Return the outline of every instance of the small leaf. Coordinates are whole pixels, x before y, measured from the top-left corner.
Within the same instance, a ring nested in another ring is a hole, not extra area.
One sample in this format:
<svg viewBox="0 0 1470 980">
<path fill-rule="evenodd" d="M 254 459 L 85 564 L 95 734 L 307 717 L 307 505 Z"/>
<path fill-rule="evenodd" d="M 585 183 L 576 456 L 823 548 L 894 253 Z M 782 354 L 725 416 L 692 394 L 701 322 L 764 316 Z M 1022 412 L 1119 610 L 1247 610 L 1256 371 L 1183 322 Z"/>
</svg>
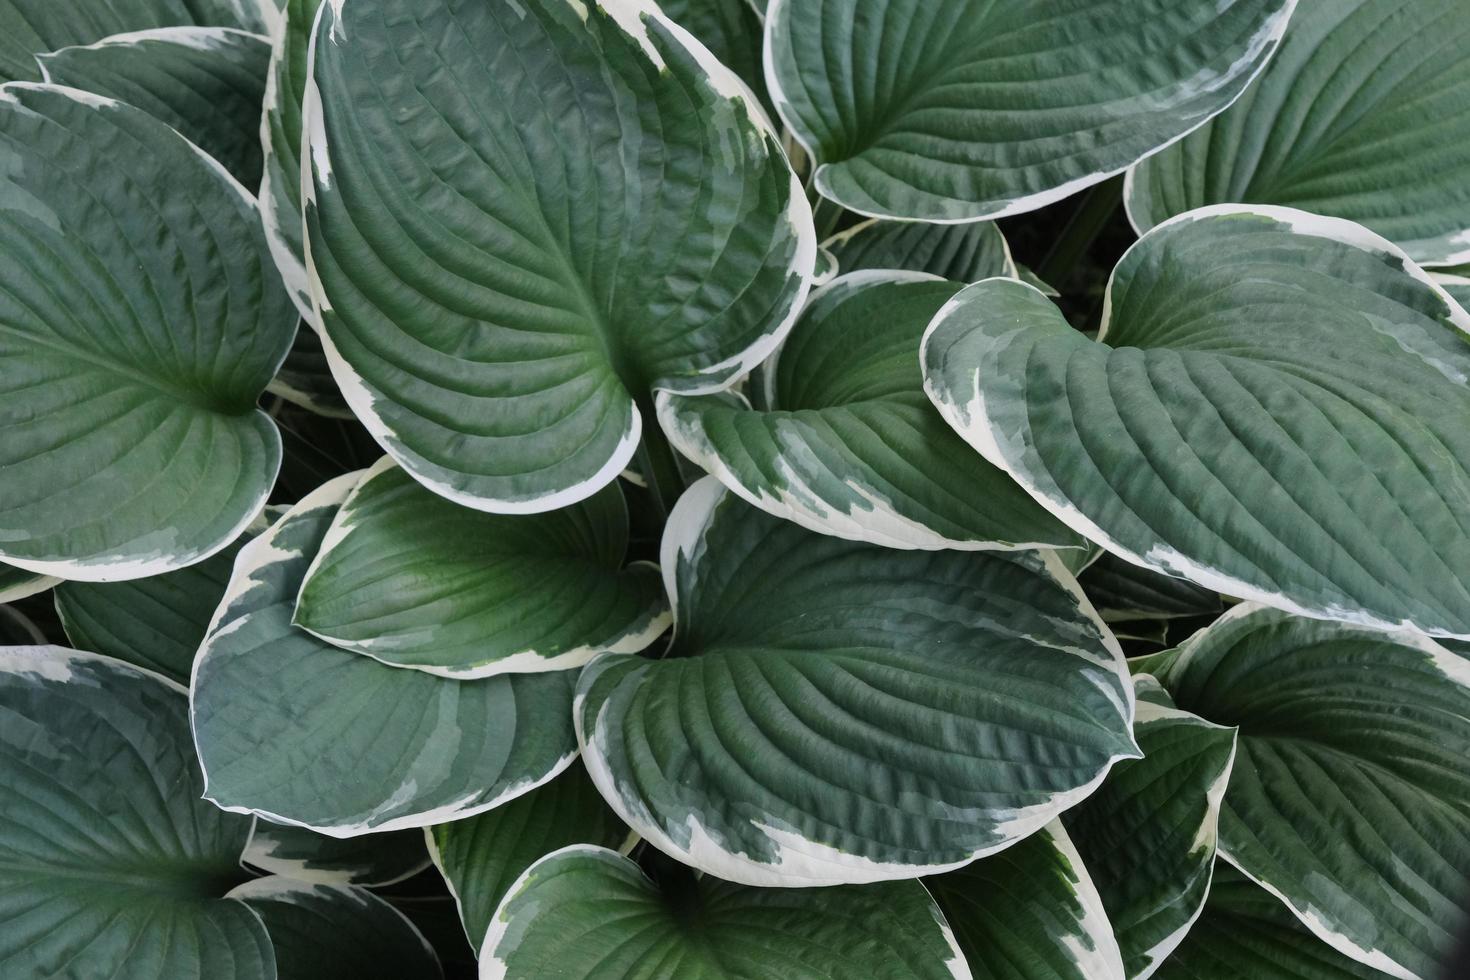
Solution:
<svg viewBox="0 0 1470 980">
<path fill-rule="evenodd" d="M 939 226 L 916 222 L 895 222 L 872 219 L 856 225 L 828 239 L 822 246 L 836 257 L 841 273 L 848 273 L 869 269 L 898 269 L 929 273 L 944 279 L 965 283 L 998 276 L 1016 276 L 1018 271 L 998 225 L 991 221 Z"/>
<path fill-rule="evenodd" d="M 1151 975 L 1186 935 L 1204 905 L 1216 859 L 1219 814 L 1235 751 L 1235 732 L 1174 708 L 1154 677 L 1134 675 L 1137 699 L 1134 734 L 1145 757 L 1120 763 L 1098 791 L 1062 818 L 1096 883 L 1123 956 L 1129 980 L 1140 980 Z"/>
<path fill-rule="evenodd" d="M 69 47 L 37 57 L 45 82 L 76 88 L 131 104 L 168 124 L 224 166 L 247 188 L 256 188 L 261 178 L 260 118 L 270 54 L 270 42 L 262 36 L 231 28 L 171 27 L 120 35 L 83 47 Z"/>
<path fill-rule="evenodd" d="M 57 578 L 6 565 L 0 564 L 0 603 L 9 603 L 38 594 L 52 588 L 62 580 Z"/>
<path fill-rule="evenodd" d="M 308 320 L 302 320 L 291 348 L 276 375 L 267 387 L 267 391 L 294 405 L 328 418 L 355 420 L 332 376 L 320 339 Z"/>
<path fill-rule="evenodd" d="M 172 681 L 109 658 L 50 646 L 0 647 L 0 863 L 0 975 L 8 977 L 115 977 L 125 980 L 275 980 L 270 940 L 255 913 L 225 893 L 245 877 L 238 864 L 252 821 L 219 810 L 199 798 L 202 782 L 189 740 L 186 691 Z"/>
<path fill-rule="evenodd" d="M 242 860 L 248 866 L 269 874 L 279 875 L 303 882 L 336 885 L 348 884 L 379 887 L 396 883 L 426 869 L 430 862 L 421 831 L 413 830 L 365 835 L 349 839 L 338 839 L 298 827 L 257 819 Z"/>
<path fill-rule="evenodd" d="M 1227 201 L 1282 205 L 1359 222 L 1398 245 L 1418 263 L 1448 265 L 1470 261 L 1470 118 L 1463 93 L 1470 84 L 1470 19 L 1461 0 L 1314 0 L 1301 4 L 1278 51 L 1262 75 L 1230 109 L 1174 145 L 1142 161 L 1129 173 L 1125 200 L 1130 219 L 1140 232 L 1191 208 Z"/>
<path fill-rule="evenodd" d="M 1389 633 L 1299 618 L 1245 603 L 1185 643 L 1162 679 L 1180 706 L 1214 722 L 1239 726 L 1239 749 L 1220 820 L 1220 854 L 1283 900 L 1310 930 L 1341 953 L 1397 977 L 1431 977 L 1453 948 L 1464 921 L 1470 866 L 1470 777 L 1463 762 L 1470 754 L 1470 662 L 1412 631 Z"/>
<path fill-rule="evenodd" d="M 1140 620 L 1171 619 L 1219 614 L 1223 609 L 1223 601 L 1218 593 L 1181 579 L 1164 575 L 1105 552 L 1078 576 L 1079 582 L 1104 620 L 1111 624 Z"/>
<path fill-rule="evenodd" d="M 1082 5 L 1054 0 L 1024 3 L 971 0 L 894 0 L 869 13 L 862 0 L 773 0 L 765 18 L 770 92 L 783 119 L 816 163 L 815 188 L 824 196 L 860 214 L 957 223 L 1033 210 L 1110 176 L 1181 136 L 1231 104 L 1270 57 L 1287 25 L 1295 0 L 1136 0 L 1126 4 Z"/>
<path fill-rule="evenodd" d="M 902 882 L 826 888 L 753 888 L 709 878 L 679 877 L 661 889 L 631 861 L 603 848 L 572 844 L 537 861 L 515 882 L 497 912 L 480 956 L 482 980 L 535 980 L 551 976 L 579 980 L 638 975 L 653 980 L 724 980 L 731 977 L 811 978 L 817 980 L 948 980 L 970 976 L 936 905 L 919 882 Z"/>
<path fill-rule="evenodd" d="M 908 878 L 953 868 L 1014 843 L 1093 791 L 1115 761 L 1138 755 L 1130 734 L 1133 693 L 1117 646 L 1052 553 L 897 551 L 815 534 L 752 509 L 706 477 L 682 496 L 665 531 L 661 563 L 675 611 L 676 633 L 669 657 L 655 662 L 635 656 L 604 656 L 585 667 L 578 687 L 576 717 L 588 772 L 614 810 L 652 845 L 686 863 L 727 880 L 784 887 Z"/>
<path fill-rule="evenodd" d="M 813 276 L 816 244 L 809 206 L 775 134 L 740 80 L 647 0 L 522 0 L 514 4 L 420 0 L 407 20 L 390 4 L 330 4 L 319 15 L 312 78 L 306 102 L 309 261 L 328 360 L 349 404 L 387 450 L 417 480 L 458 504 L 495 513 L 543 513 L 586 498 L 625 470 L 650 419 L 639 414 L 654 388 L 693 394 L 728 387 L 763 359 L 791 326 Z"/>
<path fill-rule="evenodd" d="M 1124 980 L 1124 965 L 1096 887 L 1064 828 L 1055 821 L 1006 850 L 925 882 L 952 928 L 976 980 Z"/>
<path fill-rule="evenodd" d="M 477 816 L 429 828 L 427 835 L 433 859 L 457 900 L 464 929 L 474 949 L 483 943 L 497 907 L 521 874 L 542 856 L 572 844 L 586 844 L 617 848 L 629 839 L 630 831 L 607 806 L 579 763 L 574 765 L 555 779 L 509 802 Z"/>
<path fill-rule="evenodd" d="M 1104 324 L 1095 342 L 1080 333 L 1035 289 L 1007 280 L 982 281 L 955 297 L 930 326 L 924 344 L 925 387 L 945 418 L 985 457 L 1014 476 L 1045 507 L 1073 528 L 1131 562 L 1218 591 L 1309 615 L 1388 628 L 1408 624 L 1435 635 L 1470 636 L 1470 498 L 1464 491 L 1470 459 L 1469 316 L 1394 246 L 1357 225 L 1287 209 L 1222 205 L 1182 215 L 1148 233 L 1122 258 L 1110 281 Z"/>
<path fill-rule="evenodd" d="M 352 473 L 323 485 L 242 550 L 213 626 L 195 662 L 190 710 L 208 798 L 228 811 L 247 812 L 339 837 L 435 824 L 489 809 L 535 787 L 569 765 L 577 751 L 569 720 L 574 676 L 567 672 L 457 681 L 388 666 L 324 643 L 289 622 L 304 574 L 339 507 L 362 474 Z"/>
<path fill-rule="evenodd" d="M 1080 539 L 1034 503 L 1010 477 L 969 450 L 924 397 L 918 359 L 919 342 L 929 321 L 963 286 L 914 272 L 872 270 L 847 275 L 815 291 L 792 333 L 761 369 L 763 411 L 753 410 L 742 396 L 731 393 L 694 397 L 661 393 L 658 400 L 660 423 L 674 445 L 749 503 L 817 532 L 899 548 L 978 550 L 1081 546 Z"/>
<path fill-rule="evenodd" d="M 579 667 L 603 652 L 633 653 L 644 649 L 665 630 L 670 620 L 657 569 L 645 563 L 623 570 L 629 521 L 620 488 L 614 483 L 581 502 L 547 514 L 507 516 L 472 511 L 435 496 L 386 457 L 368 471 L 339 510 L 300 590 L 293 622 L 330 643 L 393 665 L 461 679 Z"/>
</svg>

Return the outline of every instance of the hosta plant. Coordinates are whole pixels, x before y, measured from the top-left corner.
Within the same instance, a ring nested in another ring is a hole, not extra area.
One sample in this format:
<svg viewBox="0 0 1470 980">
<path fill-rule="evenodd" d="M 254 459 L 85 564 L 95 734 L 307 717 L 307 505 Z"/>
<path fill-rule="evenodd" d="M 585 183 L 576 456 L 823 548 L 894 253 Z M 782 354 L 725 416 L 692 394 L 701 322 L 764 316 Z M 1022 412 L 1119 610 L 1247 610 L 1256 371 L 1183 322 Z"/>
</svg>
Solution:
<svg viewBox="0 0 1470 980">
<path fill-rule="evenodd" d="M 1470 903 L 1470 40 L 1464 0 L 417 0 L 0 0 L 0 977 L 147 980 L 508 977 L 512 980 L 1302 980 L 1446 976 Z"/>
</svg>

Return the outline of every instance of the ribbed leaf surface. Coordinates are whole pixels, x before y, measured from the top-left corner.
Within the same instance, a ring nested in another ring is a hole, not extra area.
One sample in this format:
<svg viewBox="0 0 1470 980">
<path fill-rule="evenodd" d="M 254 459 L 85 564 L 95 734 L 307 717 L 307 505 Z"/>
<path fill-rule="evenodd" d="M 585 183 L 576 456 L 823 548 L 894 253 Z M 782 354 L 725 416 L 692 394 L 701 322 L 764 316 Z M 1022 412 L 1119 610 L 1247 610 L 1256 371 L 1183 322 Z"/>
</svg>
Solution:
<svg viewBox="0 0 1470 980">
<path fill-rule="evenodd" d="M 899 222 L 870 219 L 827 239 L 822 246 L 836 258 L 840 272 L 845 274 L 867 269 L 899 269 L 930 273 L 943 279 L 966 283 L 997 276 L 1016 276 L 1017 270 L 999 226 L 992 221 L 939 226 L 918 222 Z"/>
</svg>

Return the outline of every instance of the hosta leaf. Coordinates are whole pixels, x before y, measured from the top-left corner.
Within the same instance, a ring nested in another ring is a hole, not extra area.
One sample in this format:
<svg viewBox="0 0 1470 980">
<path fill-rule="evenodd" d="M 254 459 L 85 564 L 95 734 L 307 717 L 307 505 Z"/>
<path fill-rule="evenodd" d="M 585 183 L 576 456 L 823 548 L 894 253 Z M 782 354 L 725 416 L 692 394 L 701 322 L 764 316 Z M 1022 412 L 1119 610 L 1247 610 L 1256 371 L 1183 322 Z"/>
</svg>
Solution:
<svg viewBox="0 0 1470 980">
<path fill-rule="evenodd" d="M 965 221 L 1032 210 L 1120 171 L 1226 108 L 1265 64 L 1285 28 L 1296 0 L 1138 0 L 1125 4 L 1080 4 L 1063 0 L 1023 3 L 980 0 L 892 0 L 873 9 L 860 0 L 773 0 L 766 16 L 769 85 L 779 113 L 816 162 L 815 185 L 819 193 L 858 213 L 934 221 Z"/>
<path fill-rule="evenodd" d="M 1062 826 L 1055 821 L 1006 850 L 925 882 L 952 928 L 976 980 L 1123 980 L 1125 973 L 1121 956 L 1098 892 L 1076 850 Z"/>
<path fill-rule="evenodd" d="M 1239 725 L 1239 749 L 1220 820 L 1220 853 L 1286 902 L 1308 928 L 1344 954 L 1398 977 L 1432 977 L 1457 938 L 1470 892 L 1470 779 L 1464 761 L 1470 753 L 1470 662 L 1413 632 L 1388 633 L 1303 619 L 1247 603 L 1186 642 L 1163 680 L 1181 707 L 1220 724 Z"/>
<path fill-rule="evenodd" d="M 308 321 L 302 321 L 291 348 L 275 377 L 266 388 L 269 392 L 290 403 L 330 418 L 354 419 L 333 379 L 320 339 Z"/>
<path fill-rule="evenodd" d="M 225 548 L 202 562 L 169 573 L 126 582 L 105 583 L 63 582 L 54 590 L 55 608 L 72 646 L 106 655 L 159 673 L 182 684 L 188 684 L 194 659 L 228 583 L 236 555 L 254 532 L 250 529 Z"/>
<path fill-rule="evenodd" d="M 204 26 L 231 27 L 267 34 L 276 16 L 271 0 L 67 0 L 0 0 L 0 80 L 39 80 L 40 76 L 34 56 L 69 46 L 89 44 L 112 35 L 171 26 Z"/>
<path fill-rule="evenodd" d="M 1360 222 L 1400 246 L 1417 262 L 1443 264 L 1470 261 L 1470 106 L 1463 95 L 1470 84 L 1470 18 L 1461 0 L 1302 0 L 1280 49 L 1262 76 L 1230 110 L 1175 145 L 1139 164 L 1129 175 L 1125 201 L 1133 225 L 1143 231 L 1173 215 L 1204 205 L 1230 201 L 1285 205 Z"/>
<path fill-rule="evenodd" d="M 413 829 L 341 839 L 331 837 L 298 827 L 271 823 L 258 819 L 243 855 L 244 864 L 265 872 L 301 881 L 332 885 L 384 886 L 398 882 L 426 869 L 430 862 L 422 832 Z"/>
<path fill-rule="evenodd" d="M 577 724 L 589 773 L 615 811 L 652 845 L 700 869 L 740 883 L 788 886 L 906 878 L 957 867 L 1024 837 L 1091 792 L 1116 760 L 1138 754 L 1131 738 L 1132 690 L 1116 645 L 1053 554 L 896 551 L 819 535 L 756 511 L 706 478 L 680 498 L 664 535 L 662 566 L 675 611 L 677 636 L 665 660 L 606 655 L 585 667 L 577 692 Z"/>
<path fill-rule="evenodd" d="M 54 646 L 0 648 L 0 837 L 0 975 L 7 977 L 111 977 L 133 980 L 275 980 L 270 943 L 258 917 L 241 903 L 223 896 L 244 877 L 238 864 L 252 821 L 220 811 L 200 798 L 201 780 L 189 741 L 186 691 L 169 680 L 108 658 Z"/>
<path fill-rule="evenodd" d="M 1181 946 L 1162 964 L 1155 980 L 1380 980 L 1387 975 L 1345 957 L 1310 932 L 1274 897 L 1222 861 L 1216 872 L 1202 918 L 1195 924 Z"/>
<path fill-rule="evenodd" d="M 497 911 L 480 956 L 481 980 L 532 980 L 553 975 L 571 980 L 634 976 L 648 980 L 724 980 L 731 977 L 801 978 L 805 980 L 932 980 L 971 976 L 940 913 L 921 883 L 909 881 L 815 889 L 761 889 L 713 879 L 680 879 L 662 888 L 643 874 L 635 863 L 603 848 L 575 844 L 543 857 L 518 879 Z"/>
<path fill-rule="evenodd" d="M 269 934 L 274 949 L 277 973 L 281 980 L 432 980 L 443 975 L 436 955 L 415 926 L 389 903 L 361 887 L 305 882 L 274 876 L 251 881 L 232 890 L 229 896 L 245 903 L 259 915 Z"/>
<path fill-rule="evenodd" d="M 767 97 L 762 58 L 763 35 L 761 11 L 764 5 L 748 0 L 664 0 L 657 5 L 666 16 L 689 32 L 723 64 L 733 71 L 757 97 L 769 118 L 774 119 L 776 114 Z"/>
<path fill-rule="evenodd" d="M 699 393 L 723 388 L 760 362 L 790 326 L 812 277 L 816 246 L 809 206 L 776 138 L 738 78 L 646 0 L 482 2 L 475 0 L 422 0 L 411 19 L 396 16 L 396 4 L 360 1 L 320 13 L 307 106 L 311 191 L 306 210 L 314 298 L 322 313 L 327 354 L 349 405 L 414 478 L 460 504 L 499 513 L 545 512 L 584 498 L 616 477 L 636 450 L 650 388 Z"/>
<path fill-rule="evenodd" d="M 232 541 L 264 503 L 280 463 L 280 438 L 272 422 L 254 406 L 290 342 L 295 318 L 268 262 L 253 199 L 217 165 L 165 124 L 134 108 L 68 89 L 14 82 L 0 89 L 0 355 L 9 366 L 0 385 L 0 557 L 14 565 L 71 579 L 108 580 L 148 576 L 200 560 Z"/>
<path fill-rule="evenodd" d="M 945 279 L 966 283 L 997 276 L 1015 276 L 1017 272 L 1008 245 L 997 224 L 988 221 L 939 226 L 917 222 L 897 222 L 872 219 L 856 225 L 826 240 L 822 246 L 835 257 L 843 274 L 869 269 L 899 269 L 930 273 Z"/>
<path fill-rule="evenodd" d="M 54 587 L 60 580 L 52 576 L 48 576 L 7 565 L 0 564 L 0 603 L 9 603 L 38 594 Z"/>
<path fill-rule="evenodd" d="M 1181 216 L 1153 230 L 1126 254 L 1112 275 L 1105 321 L 1096 343 L 1072 328 L 1053 305 L 1032 288 L 1002 279 L 978 283 L 959 295 L 931 325 L 924 347 L 926 387 L 947 420 L 988 459 L 1007 470 L 1060 519 L 1132 562 L 1226 593 L 1314 616 L 1385 626 L 1408 623 L 1435 634 L 1470 635 L 1470 497 L 1465 490 L 1470 459 L 1469 316 L 1393 245 L 1352 223 L 1279 208 L 1219 206 Z"/>
<path fill-rule="evenodd" d="M 617 848 L 629 838 L 629 830 L 607 806 L 580 764 L 575 764 L 558 777 L 512 801 L 480 815 L 430 828 L 427 836 L 433 859 L 456 899 L 465 932 L 476 950 L 482 944 L 501 900 L 524 871 L 544 855 L 572 844 L 586 844 Z"/>
<path fill-rule="evenodd" d="M 175 27 L 131 33 L 108 38 L 91 45 L 66 48 L 37 57 L 45 81 L 84 90 L 134 105 L 170 125 L 226 167 L 247 188 L 255 189 L 261 178 L 260 118 L 271 45 L 265 37 L 236 29 Z"/>
<path fill-rule="evenodd" d="M 228 811 L 253 812 L 275 822 L 303 826 L 337 837 L 434 824 L 491 808 L 554 776 L 575 758 L 576 744 L 569 723 L 573 676 L 569 673 L 506 676 L 478 681 L 456 681 L 390 666 L 327 644 L 290 624 L 292 609 L 303 578 L 337 510 L 361 475 L 355 472 L 331 481 L 303 499 L 271 528 L 242 549 L 215 621 L 193 668 L 191 717 L 209 798 Z"/>
<path fill-rule="evenodd" d="M 1173 707 L 1152 676 L 1134 677 L 1138 701 L 1133 732 L 1145 757 L 1118 764 L 1099 791 L 1063 816 L 1064 822 L 1092 874 L 1119 945 L 1130 980 L 1148 977 L 1183 939 L 1203 908 L 1215 865 L 1220 807 L 1235 751 L 1235 732 Z"/>
<path fill-rule="evenodd" d="M 675 445 L 750 503 L 815 531 L 897 548 L 980 549 L 1081 545 L 1080 538 L 1036 505 L 1011 478 L 969 450 L 924 397 L 917 353 L 921 336 L 930 319 L 963 286 L 917 272 L 867 271 L 844 276 L 815 292 L 790 336 L 762 368 L 764 411 L 756 411 L 734 392 L 694 397 L 659 394 L 660 423 Z"/>
<path fill-rule="evenodd" d="M 333 644 L 390 664 L 461 679 L 579 667 L 601 652 L 636 652 L 648 646 L 669 624 L 669 615 L 657 569 L 644 562 L 623 571 L 629 518 L 620 487 L 614 484 L 567 508 L 538 515 L 497 515 L 468 510 L 434 495 L 387 457 L 370 469 L 339 510 L 306 577 L 296 607 L 294 623 Z"/>
<path fill-rule="evenodd" d="M 302 111 L 309 71 L 308 57 L 311 32 L 321 0 L 285 0 L 281 12 L 284 22 L 273 36 L 263 115 L 260 120 L 260 139 L 263 155 L 263 173 L 259 188 L 260 212 L 270 251 L 289 293 L 304 318 L 314 325 L 317 321 L 310 296 L 304 258 L 304 236 L 301 194 Z"/>
<path fill-rule="evenodd" d="M 0 605 L 0 646 L 22 646 L 48 643 L 47 637 L 32 619 L 12 605 Z"/>
<path fill-rule="evenodd" d="M 1104 553 L 1078 576 L 1084 591 L 1105 621 L 1115 623 L 1144 619 L 1168 619 L 1217 614 L 1224 608 L 1220 593 L 1142 567 L 1111 554 Z"/>
</svg>

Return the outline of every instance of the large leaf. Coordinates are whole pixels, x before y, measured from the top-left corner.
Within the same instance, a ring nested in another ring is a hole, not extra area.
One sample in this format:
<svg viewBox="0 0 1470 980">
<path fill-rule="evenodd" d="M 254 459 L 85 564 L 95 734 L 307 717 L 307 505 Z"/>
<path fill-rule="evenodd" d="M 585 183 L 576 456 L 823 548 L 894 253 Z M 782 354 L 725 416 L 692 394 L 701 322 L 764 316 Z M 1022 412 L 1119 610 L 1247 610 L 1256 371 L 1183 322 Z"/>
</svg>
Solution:
<svg viewBox="0 0 1470 980">
<path fill-rule="evenodd" d="M 413 480 L 387 456 L 367 472 L 337 514 L 304 581 L 294 615 L 294 623 L 333 644 L 390 664 L 462 679 L 580 667 L 601 652 L 640 652 L 664 631 L 670 620 L 657 569 L 645 562 L 622 570 L 628 535 L 628 515 L 620 487 L 614 484 L 567 508 L 539 515 L 495 515 L 469 510 L 438 497 Z"/>
<path fill-rule="evenodd" d="M 1137 0 L 1124 4 L 1080 4 L 1070 0 L 892 0 L 873 8 L 864 0 L 772 0 L 766 19 L 769 86 L 778 111 L 816 163 L 815 188 L 824 196 L 860 214 L 952 222 L 1030 211 L 1104 179 L 1191 130 L 1228 106 L 1263 67 L 1283 33 L 1296 0 Z"/>
<path fill-rule="evenodd" d="M 171 26 L 211 26 L 240 28 L 266 34 L 277 16 L 270 0 L 64 0 L 0 0 L 0 80 L 39 80 L 40 74 L 33 56 L 69 46 L 89 44 L 112 35 Z"/>
<path fill-rule="evenodd" d="M 619 848 L 630 836 L 629 830 L 606 805 L 581 765 L 574 765 L 552 781 L 484 814 L 430 828 L 426 833 L 431 854 L 456 900 L 466 935 L 476 950 L 482 945 L 497 907 L 521 874 L 542 856 L 574 843 Z"/>
<path fill-rule="evenodd" d="M 478 681 L 454 681 L 418 671 L 395 668 L 324 643 L 289 622 L 301 581 L 337 510 L 361 474 L 353 473 L 333 480 L 306 497 L 269 530 L 242 549 L 213 626 L 195 663 L 191 691 L 191 716 L 208 797 L 226 810 L 257 813 L 275 822 L 303 826 L 337 837 L 434 824 L 491 808 L 547 780 L 571 763 L 577 750 L 569 719 L 573 677 L 570 673 L 505 676 Z"/>
<path fill-rule="evenodd" d="M 274 950 L 279 980 L 434 980 L 443 976 L 437 956 L 417 928 L 392 905 L 361 887 L 307 882 L 274 876 L 248 882 L 230 891 L 230 897 L 245 903 L 259 915 L 269 934 Z"/>
<path fill-rule="evenodd" d="M 1133 694 L 1119 650 L 1053 553 L 897 551 L 815 534 L 752 509 L 707 477 L 681 497 L 664 534 L 662 564 L 677 623 L 673 649 L 664 661 L 609 655 L 589 663 L 578 686 L 577 724 L 589 773 L 615 811 L 651 844 L 693 866 L 732 881 L 788 887 L 912 877 L 956 867 L 1021 839 L 1091 792 L 1116 760 L 1138 755 L 1130 734 Z"/>
<path fill-rule="evenodd" d="M 265 525 L 262 520 L 221 551 L 187 568 L 132 581 L 111 583 L 63 582 L 53 591 L 56 610 L 69 641 L 76 648 L 94 651 L 162 674 L 187 685 L 194 660 L 228 582 L 236 555 L 251 536 Z"/>
<path fill-rule="evenodd" d="M 1470 104 L 1463 94 L 1470 85 L 1470 19 L 1462 0 L 1302 0 L 1279 51 L 1259 79 L 1228 112 L 1130 171 L 1125 196 L 1129 217 L 1143 231 L 1175 214 L 1210 203 L 1249 202 L 1283 205 L 1360 222 L 1398 245 L 1418 262 L 1442 264 L 1470 261 Z"/>
<path fill-rule="evenodd" d="M 809 206 L 779 144 L 743 83 L 646 0 L 483 2 L 479 0 L 422 0 L 411 18 L 397 17 L 395 3 L 358 1 L 320 12 L 306 107 L 311 186 L 306 209 L 313 295 L 323 320 L 327 356 L 350 406 L 405 469 L 435 491 L 469 507 L 503 513 L 548 511 L 589 496 L 623 470 L 637 447 L 651 388 L 697 393 L 727 387 L 766 356 L 788 329 L 810 284 L 816 248 Z"/>
<path fill-rule="evenodd" d="M 238 863 L 252 824 L 248 818 L 224 813 L 200 799 L 201 778 L 189 741 L 186 691 L 162 677 L 95 654 L 42 646 L 0 648 L 0 865 L 0 975 L 7 977 L 110 977 L 135 980 L 275 980 L 270 940 L 256 915 L 225 892 L 244 878 Z"/>
<path fill-rule="evenodd" d="M 1007 470 L 1061 520 L 1132 562 L 1226 593 L 1315 616 L 1389 627 L 1407 622 L 1435 634 L 1470 635 L 1470 431 L 1464 423 L 1470 415 L 1470 317 L 1393 245 L 1355 224 L 1287 209 L 1220 205 L 1183 215 L 1151 231 L 1122 258 L 1110 282 L 1105 322 L 1095 342 L 1073 328 L 1035 289 L 1003 279 L 978 283 L 959 295 L 931 325 L 924 347 L 926 387 L 943 414 L 986 458 Z"/>
<path fill-rule="evenodd" d="M 1064 816 L 1065 823 L 1095 881 L 1122 954 L 1130 980 L 1148 977 L 1184 938 L 1204 906 L 1216 860 L 1219 814 L 1235 751 L 1235 732 L 1175 708 L 1152 676 L 1134 677 L 1138 707 L 1133 731 L 1145 758 L 1119 763 L 1100 790 Z"/>
<path fill-rule="evenodd" d="M 421 830 L 404 830 L 345 839 L 334 838 L 295 826 L 276 824 L 258 818 L 242 858 L 246 866 L 299 881 L 332 885 L 384 886 L 396 883 L 426 869 L 430 862 Z"/>
<path fill-rule="evenodd" d="M 304 259 L 304 231 L 302 219 L 302 177 L 303 105 L 309 72 L 308 59 L 311 31 L 321 0 L 285 0 L 281 12 L 284 22 L 274 35 L 263 113 L 260 119 L 260 141 L 263 153 L 263 173 L 259 188 L 260 212 L 270 251 L 289 293 L 304 318 L 314 325 L 317 319 L 311 301 Z"/>
<path fill-rule="evenodd" d="M 1065 830 L 1055 821 L 1006 850 L 925 882 L 944 914 L 977 980 L 1124 980 L 1123 960 L 1095 885 Z"/>
<path fill-rule="evenodd" d="M 761 370 L 760 411 L 734 393 L 690 397 L 661 393 L 658 401 L 660 422 L 674 444 L 749 503 L 818 532 L 900 548 L 976 550 L 1080 546 L 1081 539 L 1037 505 L 1010 477 L 970 451 L 924 397 L 917 353 L 922 332 L 936 312 L 963 287 L 922 273 L 875 270 L 846 275 L 815 291 L 792 333 Z"/>
<path fill-rule="evenodd" d="M 1181 707 L 1216 722 L 1240 726 L 1239 747 L 1220 822 L 1220 853 L 1287 903 L 1308 928 L 1341 952 L 1368 965 L 1399 977 L 1432 977 L 1453 947 L 1470 903 L 1470 771 L 1470 662 L 1413 632 L 1387 633 L 1299 618 L 1258 606 L 1242 605 L 1185 643 L 1162 679 Z"/>
<path fill-rule="evenodd" d="M 803 980 L 933 980 L 971 977 L 933 899 L 917 881 L 816 889 L 760 889 L 707 878 L 678 877 L 661 887 L 642 873 L 635 863 L 603 848 L 575 844 L 541 858 L 516 881 L 496 913 L 480 957 L 482 980 L 533 980 L 553 976 L 573 980 L 636 977 L 646 980 L 725 980 L 730 977 L 799 978 Z"/>
<path fill-rule="evenodd" d="M 167 125 L 130 106 L 54 86 L 13 83 L 0 88 L 0 359 L 7 363 L 0 389 L 0 557 L 13 565 L 70 579 L 113 580 L 153 575 L 206 557 L 233 539 L 263 505 L 280 464 L 280 435 L 255 403 L 290 344 L 295 318 L 269 264 L 253 198 L 218 166 Z"/>
<path fill-rule="evenodd" d="M 1343 956 L 1308 931 L 1277 899 L 1224 863 L 1217 869 L 1203 915 L 1180 947 L 1164 961 L 1155 980 L 1382 980 L 1386 975 Z"/>
<path fill-rule="evenodd" d="M 45 81 L 84 90 L 134 105 L 173 127 L 223 165 L 247 188 L 256 188 L 261 178 L 260 119 L 271 43 L 262 36 L 235 29 L 174 27 L 118 35 L 88 46 L 69 47 L 37 58 Z"/>
<path fill-rule="evenodd" d="M 980 222 L 938 226 L 917 222 L 899 222 L 870 219 L 835 235 L 823 242 L 822 247 L 834 256 L 842 274 L 868 269 L 899 269 L 930 273 L 945 279 L 966 283 L 997 276 L 1016 276 L 1018 272 L 1005 239 L 995 222 Z"/>
</svg>

